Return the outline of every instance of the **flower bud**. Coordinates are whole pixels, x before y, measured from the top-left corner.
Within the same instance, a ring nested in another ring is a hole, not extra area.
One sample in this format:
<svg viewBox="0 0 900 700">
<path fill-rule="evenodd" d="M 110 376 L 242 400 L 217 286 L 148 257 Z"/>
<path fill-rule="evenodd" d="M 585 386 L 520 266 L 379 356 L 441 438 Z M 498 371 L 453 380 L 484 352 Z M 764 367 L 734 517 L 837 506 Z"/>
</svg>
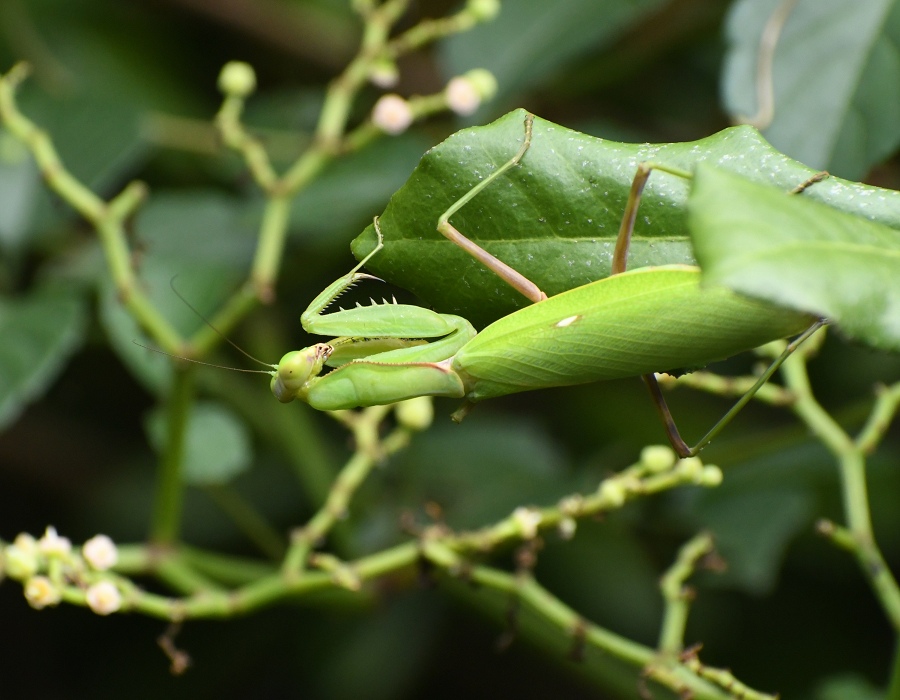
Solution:
<svg viewBox="0 0 900 700">
<path fill-rule="evenodd" d="M 410 430 L 418 431 L 422 431 L 430 427 L 433 421 L 434 414 L 432 397 L 428 396 L 417 397 L 400 402 L 395 405 L 395 412 L 398 422 L 404 427 Z"/>
<path fill-rule="evenodd" d="M 34 538 L 26 533 L 20 533 L 16 538 L 13 544 L 6 547 L 3 554 L 5 574 L 16 580 L 25 580 L 35 575 L 40 567 L 38 546 Z"/>
<path fill-rule="evenodd" d="M 497 81 L 489 71 L 482 69 L 475 69 L 462 76 L 456 77 L 450 80 L 445 90 L 445 95 L 449 109 L 462 116 L 466 116 L 474 113 L 484 100 L 491 99 L 497 92 Z"/>
<path fill-rule="evenodd" d="M 48 557 L 67 557 L 71 552 L 71 543 L 69 539 L 58 535 L 56 529 L 52 526 L 48 526 L 44 534 L 38 542 L 38 546 L 41 553 Z"/>
<path fill-rule="evenodd" d="M 391 135 L 398 135 L 404 132 L 411 124 L 413 120 L 412 110 L 408 102 L 397 94 L 388 94 L 383 96 L 376 102 L 372 112 L 372 121 L 379 129 Z"/>
<path fill-rule="evenodd" d="M 247 63 L 239 61 L 231 61 L 226 64 L 220 72 L 218 80 L 218 88 L 224 95 L 242 98 L 246 97 L 253 93 L 256 87 L 256 78 L 254 69 Z"/>
<path fill-rule="evenodd" d="M 649 470 L 655 473 L 662 472 L 671 469 L 674 465 L 676 461 L 676 455 L 674 451 L 671 447 L 662 445 L 651 445 L 646 447 L 641 451 L 640 462 Z"/>
<path fill-rule="evenodd" d="M 720 468 L 715 465 L 705 465 L 701 473 L 698 482 L 701 485 L 711 487 L 719 486 L 723 480 L 723 474 Z"/>
<path fill-rule="evenodd" d="M 501 9 L 500 0 L 468 0 L 466 9 L 477 21 L 489 21 L 495 18 Z"/>
<path fill-rule="evenodd" d="M 85 595 L 87 604 L 93 612 L 99 615 L 108 615 L 119 610 L 121 606 L 122 598 L 120 593 L 116 586 L 110 581 L 101 581 L 94 584 L 88 588 Z"/>
<path fill-rule="evenodd" d="M 699 457 L 688 457 L 679 460 L 677 467 L 680 472 L 686 477 L 696 483 L 698 483 L 703 471 L 703 463 Z"/>
<path fill-rule="evenodd" d="M 607 501 L 610 507 L 621 507 L 625 502 L 627 493 L 624 487 L 619 482 L 614 479 L 608 479 L 601 484 L 599 494 L 603 499 Z"/>
<path fill-rule="evenodd" d="M 577 522 L 574 518 L 566 517 L 561 519 L 558 525 L 558 532 L 561 538 L 565 540 L 571 540 L 575 533 L 577 528 Z"/>
<path fill-rule="evenodd" d="M 369 80 L 375 85 L 385 89 L 394 87 L 399 82 L 399 71 L 395 62 L 387 58 L 374 62 L 370 69 L 369 76 Z"/>
<path fill-rule="evenodd" d="M 85 560 L 92 569 L 99 571 L 103 571 L 109 569 L 117 563 L 118 558 L 118 554 L 116 546 L 112 540 L 108 536 L 100 534 L 86 541 L 82 548 L 82 554 Z"/>
<path fill-rule="evenodd" d="M 513 518 L 518 526 L 522 537 L 526 539 L 533 539 L 537 534 L 538 527 L 542 520 L 542 515 L 537 509 L 525 507 L 519 507 L 513 513 Z"/>
</svg>

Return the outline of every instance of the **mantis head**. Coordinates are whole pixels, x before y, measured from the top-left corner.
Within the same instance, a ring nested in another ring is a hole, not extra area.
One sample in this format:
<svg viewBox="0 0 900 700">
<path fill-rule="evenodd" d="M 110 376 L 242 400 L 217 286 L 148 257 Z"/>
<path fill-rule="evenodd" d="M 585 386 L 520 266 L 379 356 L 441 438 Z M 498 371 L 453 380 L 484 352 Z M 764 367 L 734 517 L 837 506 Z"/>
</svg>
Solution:
<svg viewBox="0 0 900 700">
<path fill-rule="evenodd" d="M 283 403 L 288 403 L 298 398 L 305 401 L 309 381 L 318 376 L 334 349 L 331 345 L 323 344 L 317 344 L 301 350 L 288 352 L 283 356 L 273 372 L 270 388 L 277 400 Z"/>
</svg>

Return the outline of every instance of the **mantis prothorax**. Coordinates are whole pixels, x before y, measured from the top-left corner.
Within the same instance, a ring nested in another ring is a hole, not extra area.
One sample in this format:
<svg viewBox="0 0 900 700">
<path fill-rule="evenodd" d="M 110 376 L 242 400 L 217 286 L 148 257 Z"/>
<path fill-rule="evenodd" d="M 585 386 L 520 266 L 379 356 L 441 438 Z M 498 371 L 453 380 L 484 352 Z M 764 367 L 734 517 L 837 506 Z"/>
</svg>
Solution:
<svg viewBox="0 0 900 700">
<path fill-rule="evenodd" d="M 628 248 L 642 188 L 654 166 L 691 177 L 663 166 L 643 165 L 636 176 L 618 235 L 611 276 L 548 298 L 536 285 L 465 237 L 450 224 L 451 216 L 523 158 L 531 143 L 531 115 L 525 119 L 525 137 L 517 153 L 453 204 L 438 220 L 438 230 L 535 303 L 498 320 L 478 333 L 466 319 L 410 305 L 386 303 L 324 313 L 333 301 L 356 282 L 374 277 L 358 271 L 384 246 L 376 218 L 377 246 L 358 265 L 319 294 L 300 317 L 303 328 L 309 333 L 336 337 L 330 341 L 285 354 L 270 374 L 272 392 L 282 403 L 299 399 L 322 411 L 388 404 L 419 396 L 445 396 L 465 399 L 452 418 L 459 420 L 480 400 L 524 391 L 642 375 L 663 417 L 670 442 L 681 457 L 696 454 L 766 381 L 797 344 L 813 333 L 822 323 L 805 314 L 785 310 L 717 288 L 700 287 L 700 269 L 682 264 L 626 270 Z M 681 439 L 652 373 L 699 367 L 771 341 L 803 333 L 722 420 L 692 449 Z M 325 365 L 336 368 L 323 375 Z"/>
</svg>

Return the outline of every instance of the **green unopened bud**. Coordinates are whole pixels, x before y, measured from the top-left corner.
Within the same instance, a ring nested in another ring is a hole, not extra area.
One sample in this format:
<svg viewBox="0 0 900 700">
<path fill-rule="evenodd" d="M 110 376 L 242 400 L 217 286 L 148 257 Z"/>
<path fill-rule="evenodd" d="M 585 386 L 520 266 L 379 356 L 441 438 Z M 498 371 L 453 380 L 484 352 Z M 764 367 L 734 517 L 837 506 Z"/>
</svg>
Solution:
<svg viewBox="0 0 900 700">
<path fill-rule="evenodd" d="M 399 71 L 396 63 L 392 60 L 386 58 L 374 62 L 370 69 L 369 76 L 369 80 L 376 86 L 386 89 L 394 87 L 399 82 Z"/>
<path fill-rule="evenodd" d="M 627 493 L 624 487 L 619 482 L 614 479 L 608 479 L 601 484 L 599 491 L 600 496 L 608 503 L 611 508 L 619 507 L 625 503 Z"/>
<path fill-rule="evenodd" d="M 656 473 L 666 471 L 673 467 L 676 461 L 676 455 L 674 451 L 671 447 L 662 445 L 651 445 L 645 447 L 641 452 L 640 461 L 649 471 Z"/>
<path fill-rule="evenodd" d="M 680 472 L 686 477 L 698 484 L 703 471 L 703 463 L 699 457 L 689 457 L 679 460 L 677 467 Z"/>
<path fill-rule="evenodd" d="M 254 69 L 247 63 L 239 61 L 231 61 L 222 68 L 218 80 L 219 90 L 225 95 L 243 98 L 248 96 L 254 92 L 256 85 L 256 78 Z"/>
<path fill-rule="evenodd" d="M 432 397 L 428 396 L 423 396 L 410 399 L 397 403 L 395 407 L 395 414 L 400 425 L 410 430 L 419 431 L 425 430 L 431 426 L 434 417 L 433 402 Z"/>
<path fill-rule="evenodd" d="M 25 580 L 36 574 L 40 567 L 38 546 L 34 538 L 26 533 L 21 533 L 16 538 L 13 544 L 5 548 L 3 555 L 4 571 L 9 577 L 19 580 Z"/>
<path fill-rule="evenodd" d="M 489 21 L 495 18 L 499 13 L 501 9 L 501 5 L 500 0 L 468 0 L 466 9 L 477 21 Z"/>
<path fill-rule="evenodd" d="M 723 478 L 723 474 L 720 468 L 714 465 L 706 465 L 702 471 L 698 483 L 704 486 L 713 487 L 717 486 L 722 483 Z"/>
</svg>

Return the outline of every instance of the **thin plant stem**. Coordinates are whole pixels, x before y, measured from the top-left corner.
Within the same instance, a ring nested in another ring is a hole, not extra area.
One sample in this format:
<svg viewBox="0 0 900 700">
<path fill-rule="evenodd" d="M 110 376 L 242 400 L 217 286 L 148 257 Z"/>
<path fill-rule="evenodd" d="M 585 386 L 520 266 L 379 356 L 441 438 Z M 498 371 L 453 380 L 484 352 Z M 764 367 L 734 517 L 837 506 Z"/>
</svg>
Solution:
<svg viewBox="0 0 900 700">
<path fill-rule="evenodd" d="M 162 453 L 160 467 L 158 471 L 154 505 L 150 531 L 150 541 L 156 545 L 171 545 L 175 543 L 180 533 L 184 487 L 183 470 L 189 415 L 194 394 L 193 389 L 194 369 L 189 366 L 176 368 L 173 373 L 173 383 L 166 408 L 166 442 Z"/>
</svg>

